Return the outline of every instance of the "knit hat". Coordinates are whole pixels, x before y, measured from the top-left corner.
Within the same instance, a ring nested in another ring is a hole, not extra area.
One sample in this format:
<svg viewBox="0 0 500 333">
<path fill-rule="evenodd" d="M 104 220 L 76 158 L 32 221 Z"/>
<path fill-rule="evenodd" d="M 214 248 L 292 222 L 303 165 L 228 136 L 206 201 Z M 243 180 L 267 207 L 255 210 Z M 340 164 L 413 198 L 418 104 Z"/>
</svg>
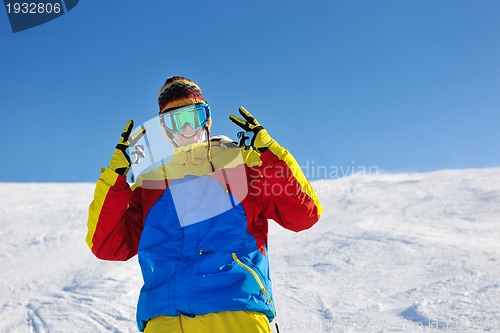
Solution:
<svg viewBox="0 0 500 333">
<path fill-rule="evenodd" d="M 198 85 L 192 81 L 184 77 L 178 76 L 174 76 L 167 79 L 164 85 L 158 95 L 158 100 L 160 111 L 161 113 L 171 109 L 194 104 L 207 104 Z"/>
</svg>

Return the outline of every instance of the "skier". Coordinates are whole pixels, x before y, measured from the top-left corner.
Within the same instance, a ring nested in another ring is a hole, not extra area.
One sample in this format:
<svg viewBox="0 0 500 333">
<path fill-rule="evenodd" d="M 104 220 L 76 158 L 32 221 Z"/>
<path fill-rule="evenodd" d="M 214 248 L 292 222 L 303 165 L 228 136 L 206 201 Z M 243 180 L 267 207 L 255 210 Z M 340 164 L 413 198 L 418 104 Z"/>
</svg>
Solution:
<svg viewBox="0 0 500 333">
<path fill-rule="evenodd" d="M 175 147 L 172 159 L 140 175 L 131 188 L 125 177 L 132 164 L 126 149 L 136 143 L 139 135 L 131 135 L 133 121 L 128 122 L 114 151 L 109 167 L 105 168 L 97 182 L 93 201 L 89 208 L 87 243 L 94 255 L 100 259 L 125 261 L 138 254 L 144 281 L 137 307 L 137 320 L 139 331 L 149 333 L 211 332 L 216 333 L 271 333 L 270 325 L 276 314 L 272 293 L 268 257 L 268 219 L 272 219 L 285 228 L 297 232 L 310 228 L 319 220 L 322 209 L 314 190 L 291 154 L 277 143 L 250 113 L 242 107 L 238 110 L 243 118 L 231 115 L 229 119 L 244 130 L 240 146 L 225 137 L 210 137 L 211 111 L 197 84 L 187 78 L 176 76 L 167 79 L 158 96 L 160 110 L 159 119 L 166 139 Z"/>
</svg>

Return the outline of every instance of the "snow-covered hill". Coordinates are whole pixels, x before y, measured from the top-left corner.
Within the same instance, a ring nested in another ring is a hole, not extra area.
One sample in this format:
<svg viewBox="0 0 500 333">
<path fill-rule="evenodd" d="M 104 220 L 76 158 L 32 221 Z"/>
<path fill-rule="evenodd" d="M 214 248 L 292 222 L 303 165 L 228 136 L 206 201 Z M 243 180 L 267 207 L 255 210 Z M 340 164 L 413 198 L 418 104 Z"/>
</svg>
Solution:
<svg viewBox="0 0 500 333">
<path fill-rule="evenodd" d="M 314 183 L 325 210 L 322 220 L 310 230 L 296 234 L 273 224 L 270 230 L 270 254 L 279 325 L 282 333 L 328 332 L 500 332 L 500 169 L 444 171 L 424 174 L 397 174 L 359 175 Z M 33 332 L 95 333 L 100 332 L 137 332 L 135 324 L 135 304 L 142 281 L 136 258 L 126 263 L 98 261 L 89 251 L 85 243 L 87 208 L 92 198 L 94 184 L 18 184 L 0 183 L 0 332 L 16 333 Z"/>
</svg>

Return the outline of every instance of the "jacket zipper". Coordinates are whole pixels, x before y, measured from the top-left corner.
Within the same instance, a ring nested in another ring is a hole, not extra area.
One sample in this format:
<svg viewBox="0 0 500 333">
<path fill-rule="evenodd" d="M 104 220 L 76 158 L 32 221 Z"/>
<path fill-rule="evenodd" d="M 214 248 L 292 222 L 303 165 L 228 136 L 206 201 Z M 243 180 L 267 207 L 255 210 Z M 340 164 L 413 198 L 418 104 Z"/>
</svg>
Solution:
<svg viewBox="0 0 500 333">
<path fill-rule="evenodd" d="M 254 278 L 258 284 L 262 293 L 267 296 L 268 300 L 266 301 L 266 305 L 267 304 L 271 303 L 272 309 L 273 314 L 276 315 L 275 308 L 270 295 L 265 288 L 264 285 L 261 280 L 256 271 L 249 266 L 245 264 L 239 259 L 235 253 L 232 253 L 232 256 L 235 262 L 251 273 Z"/>
</svg>

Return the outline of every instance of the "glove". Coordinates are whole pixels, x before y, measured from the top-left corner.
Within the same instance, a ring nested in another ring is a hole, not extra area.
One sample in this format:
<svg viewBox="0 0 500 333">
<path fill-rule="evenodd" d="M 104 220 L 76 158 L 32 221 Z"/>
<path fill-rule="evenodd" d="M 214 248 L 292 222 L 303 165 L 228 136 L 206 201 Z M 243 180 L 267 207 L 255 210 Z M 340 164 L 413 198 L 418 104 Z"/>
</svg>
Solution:
<svg viewBox="0 0 500 333">
<path fill-rule="evenodd" d="M 129 170 L 131 166 L 131 160 L 126 150 L 130 146 L 134 146 L 141 137 L 145 134 L 146 130 L 147 129 L 143 128 L 136 133 L 130 137 L 131 132 L 133 128 L 134 124 L 133 120 L 129 120 L 126 125 L 121 135 L 120 140 L 115 149 L 112 157 L 110 163 L 110 168 L 120 175 L 126 175 Z"/>
<path fill-rule="evenodd" d="M 249 139 L 249 146 L 261 152 L 265 151 L 271 144 L 274 141 L 267 132 L 260 124 L 244 107 L 239 107 L 239 113 L 243 116 L 244 120 L 234 115 L 230 115 L 230 120 L 237 125 L 246 131 L 238 133 L 238 137 L 241 139 L 240 146 L 244 145 L 247 146 L 247 142 Z"/>
</svg>

